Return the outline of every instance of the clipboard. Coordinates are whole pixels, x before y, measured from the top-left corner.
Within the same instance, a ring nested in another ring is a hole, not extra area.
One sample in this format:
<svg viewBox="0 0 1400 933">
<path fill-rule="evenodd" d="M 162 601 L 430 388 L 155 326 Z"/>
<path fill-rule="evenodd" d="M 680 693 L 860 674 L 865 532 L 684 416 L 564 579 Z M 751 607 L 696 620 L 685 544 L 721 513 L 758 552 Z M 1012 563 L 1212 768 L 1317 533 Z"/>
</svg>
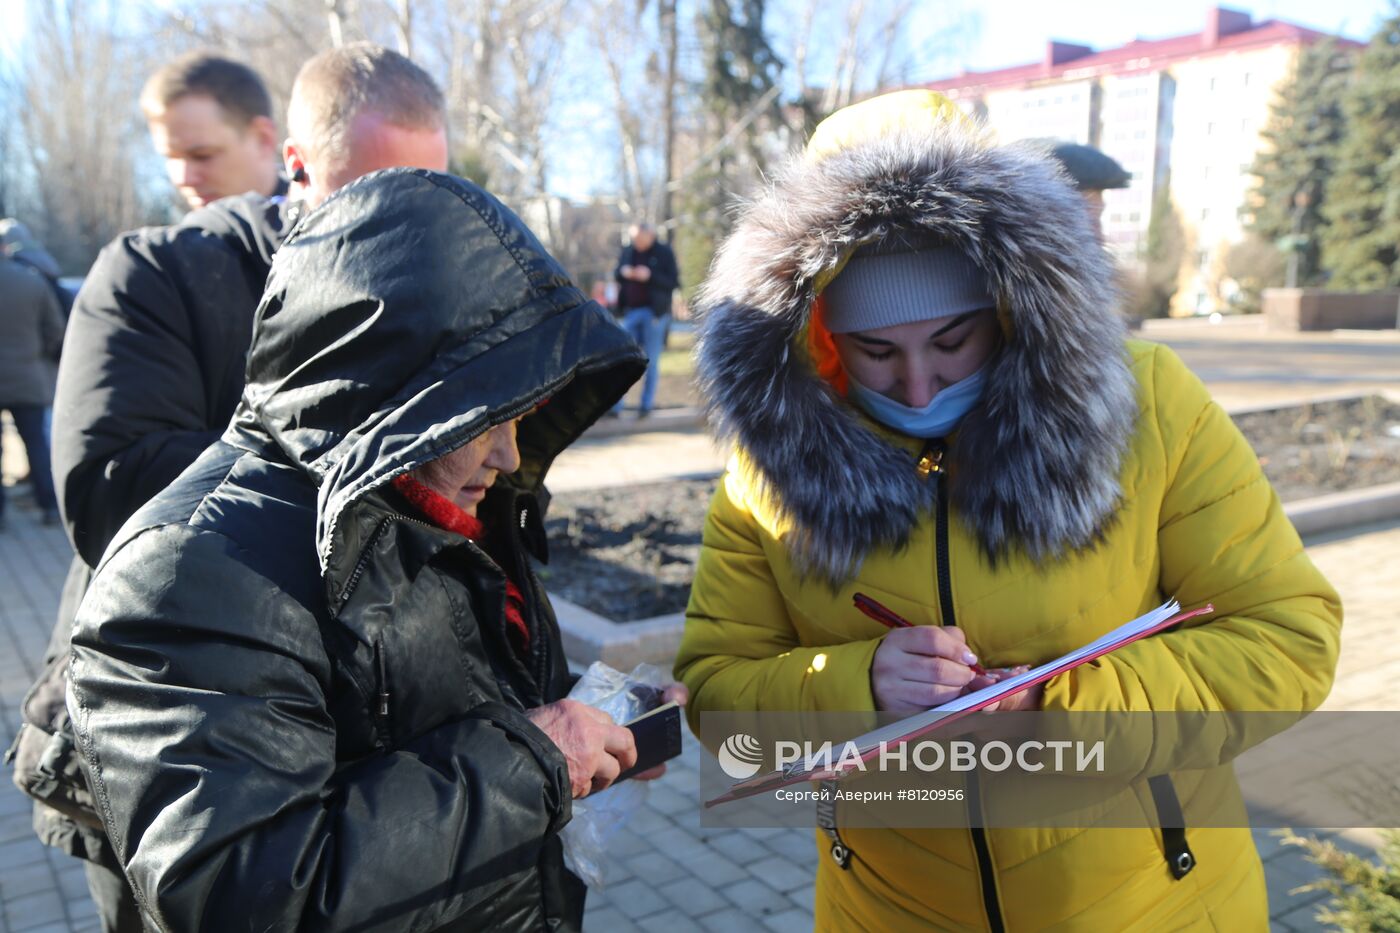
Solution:
<svg viewBox="0 0 1400 933">
<path fill-rule="evenodd" d="M 1131 643 L 1194 618 L 1214 612 L 1213 604 L 1184 612 L 1174 598 L 1155 609 L 1113 630 L 1084 646 L 1021 674 L 956 698 L 949 702 L 847 740 L 855 745 L 861 762 L 867 762 L 879 754 L 880 748 L 916 740 L 932 732 L 948 726 L 1013 694 L 1042 683 L 1063 672 L 1099 658 Z M 724 794 L 704 803 L 707 808 L 806 782 L 836 780 L 859 770 L 855 765 L 807 768 L 800 760 L 787 769 L 769 772 L 736 783 Z"/>
</svg>

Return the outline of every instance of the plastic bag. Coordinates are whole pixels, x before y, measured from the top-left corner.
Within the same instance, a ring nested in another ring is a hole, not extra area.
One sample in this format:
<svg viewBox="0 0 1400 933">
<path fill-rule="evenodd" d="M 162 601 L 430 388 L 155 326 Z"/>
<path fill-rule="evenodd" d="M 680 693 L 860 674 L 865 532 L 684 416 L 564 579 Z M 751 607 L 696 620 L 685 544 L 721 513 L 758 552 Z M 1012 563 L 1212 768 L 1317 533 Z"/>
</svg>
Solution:
<svg viewBox="0 0 1400 933">
<path fill-rule="evenodd" d="M 571 819 L 561 833 L 566 865 L 592 888 L 602 888 L 605 882 L 605 866 L 609 840 L 644 803 L 648 792 L 648 782 L 628 780 L 573 802 Z M 593 662 L 571 691 L 569 698 L 603 710 L 611 715 L 615 723 L 627 723 L 660 704 L 663 687 L 672 680 L 668 671 L 657 665 L 645 663 L 624 674 L 601 662 Z"/>
</svg>

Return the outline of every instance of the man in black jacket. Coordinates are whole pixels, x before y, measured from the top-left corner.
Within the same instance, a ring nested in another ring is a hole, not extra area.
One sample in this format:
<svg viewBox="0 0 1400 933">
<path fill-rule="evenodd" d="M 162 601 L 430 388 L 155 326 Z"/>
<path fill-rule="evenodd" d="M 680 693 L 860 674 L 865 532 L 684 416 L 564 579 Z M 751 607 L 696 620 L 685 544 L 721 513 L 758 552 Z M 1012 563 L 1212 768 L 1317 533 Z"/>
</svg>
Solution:
<svg viewBox="0 0 1400 933">
<path fill-rule="evenodd" d="M 399 54 L 364 42 L 313 57 L 300 72 L 290 107 L 290 136 L 284 150 L 295 201 L 249 195 L 226 199 L 191 213 L 178 225 L 126 233 L 103 250 L 78 297 L 65 342 L 55 407 L 54 470 L 64 519 L 77 555 L 71 566 L 44 671 L 23 705 L 26 724 L 15 742 L 17 782 L 53 805 L 36 804 L 34 826 L 41 840 L 86 860 L 89 886 L 107 930 L 141 930 L 133 899 L 101 828 L 70 742 L 63 704 L 69 632 L 92 571 L 121 525 L 219 438 L 242 394 L 253 317 L 274 253 L 300 211 L 360 174 L 396 164 L 446 168 L 445 113 L 441 93 L 429 76 Z"/>
<path fill-rule="evenodd" d="M 467 181 L 422 170 L 392 169 L 348 185 L 302 221 L 275 257 L 255 330 L 242 400 L 224 436 L 126 525 L 105 555 L 74 629 L 69 709 L 111 839 L 147 913 L 161 930 L 579 930 L 583 884 L 564 867 L 559 831 L 571 815 L 571 799 L 605 786 L 636 758 L 628 731 L 564 696 L 570 683 L 557 625 L 526 556 L 545 557 L 538 498 L 548 464 L 641 375 L 642 355 L 501 203 Z"/>
<path fill-rule="evenodd" d="M 630 243 L 622 251 L 615 274 L 619 287 L 618 305 L 624 330 L 645 350 L 649 360 L 638 410 L 639 419 L 647 417 L 653 408 L 659 373 L 659 362 L 672 307 L 672 294 L 679 285 L 678 265 L 670 246 L 657 240 L 655 230 L 649 224 L 641 223 L 631 227 L 629 233 Z M 620 401 L 613 413 L 620 413 L 623 405 Z"/>
</svg>

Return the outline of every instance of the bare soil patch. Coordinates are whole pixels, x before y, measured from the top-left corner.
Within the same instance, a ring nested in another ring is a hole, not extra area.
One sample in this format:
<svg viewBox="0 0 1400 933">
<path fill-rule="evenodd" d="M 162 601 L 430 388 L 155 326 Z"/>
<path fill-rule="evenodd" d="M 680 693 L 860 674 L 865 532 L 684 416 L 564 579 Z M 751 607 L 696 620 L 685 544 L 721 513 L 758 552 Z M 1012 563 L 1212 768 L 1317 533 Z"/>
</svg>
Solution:
<svg viewBox="0 0 1400 933">
<path fill-rule="evenodd" d="M 718 479 L 693 480 L 571 492 L 558 495 L 551 505 L 547 523 L 552 561 L 540 571 L 548 589 L 617 622 L 642 619 L 684 610 L 699 550 L 704 517 Z M 1324 403 L 1237 416 L 1236 422 L 1257 451 L 1267 475 L 1285 502 L 1323 494 L 1400 481 L 1400 406 L 1377 396 L 1358 400 Z"/>
</svg>

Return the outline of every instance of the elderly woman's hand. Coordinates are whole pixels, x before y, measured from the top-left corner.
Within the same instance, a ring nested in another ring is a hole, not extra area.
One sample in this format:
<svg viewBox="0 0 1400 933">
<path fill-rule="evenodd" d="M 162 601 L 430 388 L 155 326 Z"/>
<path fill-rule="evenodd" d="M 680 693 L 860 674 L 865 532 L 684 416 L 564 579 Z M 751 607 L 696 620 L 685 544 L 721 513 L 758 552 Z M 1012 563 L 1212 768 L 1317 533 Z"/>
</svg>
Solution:
<svg viewBox="0 0 1400 933">
<path fill-rule="evenodd" d="M 567 761 L 571 784 L 572 796 L 577 799 L 607 787 L 624 771 L 636 764 L 635 742 L 631 731 L 615 724 L 607 712 L 574 700 L 565 699 L 526 711 L 526 716 L 557 745 Z"/>
</svg>

